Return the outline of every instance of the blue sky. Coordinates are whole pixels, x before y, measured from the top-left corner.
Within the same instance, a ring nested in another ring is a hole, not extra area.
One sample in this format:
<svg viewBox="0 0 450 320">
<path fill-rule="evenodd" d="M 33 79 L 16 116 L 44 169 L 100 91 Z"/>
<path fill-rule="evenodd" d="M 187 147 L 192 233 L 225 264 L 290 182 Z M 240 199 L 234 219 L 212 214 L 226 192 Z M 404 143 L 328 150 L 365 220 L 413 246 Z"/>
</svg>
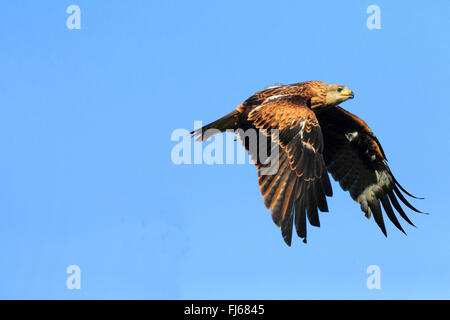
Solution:
<svg viewBox="0 0 450 320">
<path fill-rule="evenodd" d="M 450 217 L 447 204 L 449 197 L 449 137 L 448 125 L 449 45 L 448 1 L 290 1 L 286 2 L 260 1 L 195 2 L 169 1 L 2 1 L 0 13 L 1 68 L 0 169 L 0 298 L 39 299 L 337 299 L 450 298 Z M 349 86 L 357 97 L 341 105 L 366 120 L 381 142 L 395 176 L 412 193 L 427 199 L 412 202 L 430 216 L 408 212 L 417 229 L 404 224 L 407 237 L 389 224 L 386 239 L 373 221 L 365 219 L 357 204 L 333 182 L 334 196 L 328 201 L 331 213 L 321 214 L 321 228 L 310 227 L 307 246 L 295 237 L 292 248 L 287 247 L 263 204 L 257 183 L 256 170 L 252 165 L 175 165 L 171 159 L 171 133 L 178 128 L 192 129 L 195 119 L 208 122 L 226 114 L 254 92 L 275 83 L 291 83 L 315 79 Z M 81 290 L 66 288 L 66 267 L 77 264 L 81 270 Z M 81 30 L 68 30 L 66 8 L 74 3 L 81 8 Z M 381 30 L 368 30 L 366 8 L 373 3 L 381 8 Z M 369 290 L 366 286 L 367 266 L 378 265 L 381 271 L 381 290 Z"/>
</svg>

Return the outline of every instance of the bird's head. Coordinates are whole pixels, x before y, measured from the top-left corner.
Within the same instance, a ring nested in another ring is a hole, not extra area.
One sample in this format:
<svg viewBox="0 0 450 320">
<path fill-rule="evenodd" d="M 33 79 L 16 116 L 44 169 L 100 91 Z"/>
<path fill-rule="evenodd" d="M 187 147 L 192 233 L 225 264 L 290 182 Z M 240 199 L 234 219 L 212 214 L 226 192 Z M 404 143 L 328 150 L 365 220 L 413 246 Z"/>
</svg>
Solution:
<svg viewBox="0 0 450 320">
<path fill-rule="evenodd" d="M 354 97 L 354 93 L 350 89 L 343 85 L 329 84 L 328 85 L 326 90 L 326 94 L 324 104 L 327 106 L 331 106 L 336 105 L 340 103 L 349 99 L 353 99 Z"/>
<path fill-rule="evenodd" d="M 321 81 L 310 81 L 305 83 L 305 87 L 310 90 L 306 91 L 311 95 L 310 106 L 312 109 L 335 106 L 344 101 L 354 98 L 354 93 L 350 89 L 343 85 L 331 84 L 326 83 Z"/>
</svg>

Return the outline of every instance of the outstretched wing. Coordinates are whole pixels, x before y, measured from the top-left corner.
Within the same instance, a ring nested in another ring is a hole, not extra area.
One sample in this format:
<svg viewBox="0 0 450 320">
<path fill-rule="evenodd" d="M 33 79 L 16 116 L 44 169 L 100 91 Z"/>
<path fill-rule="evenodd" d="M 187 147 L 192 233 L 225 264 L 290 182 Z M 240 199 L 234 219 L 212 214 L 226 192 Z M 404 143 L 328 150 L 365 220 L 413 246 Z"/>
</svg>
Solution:
<svg viewBox="0 0 450 320">
<path fill-rule="evenodd" d="M 252 142 L 247 130 L 244 137 L 241 133 L 240 135 L 245 147 L 254 161 L 258 169 L 258 180 L 264 202 L 267 208 L 271 210 L 274 222 L 281 227 L 284 240 L 290 246 L 295 215 L 296 232 L 306 243 L 306 217 L 313 226 L 320 226 L 318 211 L 328 211 L 326 196 L 332 196 L 332 191 L 323 156 L 323 139 L 321 130 L 314 112 L 307 107 L 307 100 L 299 96 L 285 95 L 276 95 L 261 100 L 260 104 L 247 109 L 242 108 L 244 118 L 240 127 L 248 130 L 255 129 L 258 138 Z M 274 166 L 278 170 L 273 170 Z"/>
<path fill-rule="evenodd" d="M 385 235 L 386 231 L 381 206 L 384 208 L 387 216 L 399 230 L 404 231 L 396 216 L 393 206 L 403 219 L 414 226 L 400 205 L 398 199 L 413 211 L 420 212 L 407 201 L 402 192 L 412 197 L 396 180 L 388 166 L 384 152 L 378 140 L 364 121 L 347 111 L 339 107 L 316 111 L 316 115 L 322 129 L 325 144 L 324 155 L 327 168 L 335 180 L 339 182 L 343 190 L 348 191 L 353 199 L 360 204 L 368 219 L 373 214 L 375 221 Z"/>
</svg>

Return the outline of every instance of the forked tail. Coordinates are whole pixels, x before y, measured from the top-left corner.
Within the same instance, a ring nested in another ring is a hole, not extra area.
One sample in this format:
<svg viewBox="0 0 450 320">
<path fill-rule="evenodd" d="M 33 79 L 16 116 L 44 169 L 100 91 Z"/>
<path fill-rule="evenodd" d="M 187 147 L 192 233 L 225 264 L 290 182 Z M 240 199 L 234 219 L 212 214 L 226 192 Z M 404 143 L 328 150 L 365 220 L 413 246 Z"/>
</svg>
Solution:
<svg viewBox="0 0 450 320">
<path fill-rule="evenodd" d="M 195 141 L 203 141 L 216 134 L 226 131 L 228 128 L 233 130 L 238 128 L 238 120 L 240 112 L 237 110 L 235 110 L 221 118 L 190 133 L 194 137 L 198 137 Z"/>
</svg>

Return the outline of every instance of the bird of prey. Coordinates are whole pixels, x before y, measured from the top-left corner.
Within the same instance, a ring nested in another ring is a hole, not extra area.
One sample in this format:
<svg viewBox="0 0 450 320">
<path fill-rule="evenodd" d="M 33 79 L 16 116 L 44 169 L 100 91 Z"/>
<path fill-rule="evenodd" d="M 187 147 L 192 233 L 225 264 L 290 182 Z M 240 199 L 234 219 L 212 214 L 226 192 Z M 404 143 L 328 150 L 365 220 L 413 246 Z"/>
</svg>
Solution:
<svg viewBox="0 0 450 320">
<path fill-rule="evenodd" d="M 216 133 L 231 130 L 256 130 L 258 139 L 257 148 L 252 148 L 250 139 L 240 136 L 244 146 L 255 163 L 258 171 L 258 182 L 265 206 L 270 210 L 275 224 L 281 228 L 282 235 L 287 245 L 291 246 L 293 224 L 299 237 L 306 243 L 307 235 L 307 219 L 312 226 L 320 226 L 318 211 L 328 212 L 327 198 L 333 195 L 328 173 L 338 182 L 344 191 L 348 191 L 353 200 L 360 204 L 361 209 L 369 219 L 372 214 L 382 232 L 387 235 L 382 212 L 382 206 L 387 216 L 398 229 L 405 233 L 396 216 L 395 211 L 408 223 L 414 226 L 400 205 L 399 200 L 413 211 L 420 212 L 410 204 L 403 194 L 416 198 L 405 190 L 394 177 L 387 163 L 387 159 L 379 141 L 365 122 L 356 116 L 337 105 L 354 97 L 354 93 L 344 85 L 329 84 L 321 81 L 309 81 L 288 85 L 277 85 L 269 87 L 252 95 L 229 114 L 191 133 L 199 141 L 205 140 Z M 262 174 L 268 162 L 260 158 L 261 139 L 272 145 L 267 148 L 269 157 L 278 157 L 278 170 L 273 174 Z"/>
</svg>

